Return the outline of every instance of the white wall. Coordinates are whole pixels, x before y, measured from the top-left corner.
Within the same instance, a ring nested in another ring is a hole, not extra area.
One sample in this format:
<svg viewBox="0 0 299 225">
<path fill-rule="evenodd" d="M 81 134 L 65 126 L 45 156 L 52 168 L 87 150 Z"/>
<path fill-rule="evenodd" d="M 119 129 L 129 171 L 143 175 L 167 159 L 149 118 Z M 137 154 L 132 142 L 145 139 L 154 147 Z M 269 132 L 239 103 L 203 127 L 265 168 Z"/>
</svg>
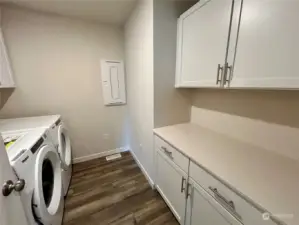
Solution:
<svg viewBox="0 0 299 225">
<path fill-rule="evenodd" d="M 299 161 L 299 122 L 298 118 L 299 112 L 299 91 L 267 91 L 245 90 L 196 90 L 193 94 L 193 104 L 191 117 L 191 121 L 205 127 L 267 150 L 272 151 Z"/>
<path fill-rule="evenodd" d="M 73 145 L 73 151 L 74 157 L 84 156 L 116 148 L 125 145 L 123 142 L 124 122 L 126 106 L 110 107 L 104 107 L 102 95 L 100 67 L 100 59 L 124 59 L 123 32 L 120 28 L 106 25 L 89 23 L 73 19 L 14 8 L 5 7 L 2 11 L 2 24 L 5 38 L 15 77 L 17 87 L 11 95 L 11 90 L 1 91 L 2 108 L 0 114 L 2 118 L 26 116 L 33 116 L 51 114 L 61 114 L 69 129 Z M 103 134 L 109 134 L 108 140 L 104 138 Z"/>
<path fill-rule="evenodd" d="M 129 144 L 131 149 L 142 165 L 147 174 L 153 179 L 154 168 L 153 167 L 153 117 L 153 0 L 140 0 L 137 5 L 125 26 L 125 57 L 127 80 L 128 113 L 128 123 L 130 124 L 129 137 Z"/>
<path fill-rule="evenodd" d="M 187 9 L 196 2 L 189 0 L 180 1 L 168 0 L 154 0 L 154 128 L 186 122 L 190 121 L 190 113 L 191 103 L 190 90 L 186 89 L 174 89 L 175 81 L 177 35 L 177 18 Z"/>
<path fill-rule="evenodd" d="M 125 52 L 128 94 L 128 111 L 130 128 L 130 146 L 142 166 L 151 179 L 154 179 L 154 159 L 153 128 L 178 123 L 190 121 L 190 113 L 191 101 L 189 91 L 175 90 L 174 85 L 175 74 L 176 44 L 177 18 L 183 11 L 196 1 L 141 0 L 140 0 L 134 11 L 125 26 Z"/>
</svg>

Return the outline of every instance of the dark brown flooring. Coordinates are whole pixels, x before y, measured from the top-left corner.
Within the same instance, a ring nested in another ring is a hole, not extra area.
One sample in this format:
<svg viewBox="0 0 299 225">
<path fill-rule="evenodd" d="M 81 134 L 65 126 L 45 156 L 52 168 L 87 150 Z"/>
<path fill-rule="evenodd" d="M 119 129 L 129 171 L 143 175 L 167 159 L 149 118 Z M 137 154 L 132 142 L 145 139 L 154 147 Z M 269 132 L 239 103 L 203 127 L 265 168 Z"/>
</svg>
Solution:
<svg viewBox="0 0 299 225">
<path fill-rule="evenodd" d="M 98 159 L 73 165 L 73 176 L 69 192 L 66 201 L 65 208 L 64 225 L 132 225 L 136 224 L 141 225 L 178 225 L 178 223 L 161 197 L 157 192 L 153 191 L 137 165 L 129 152 L 122 154 L 123 158 L 109 162 L 106 162 L 105 158 Z"/>
</svg>

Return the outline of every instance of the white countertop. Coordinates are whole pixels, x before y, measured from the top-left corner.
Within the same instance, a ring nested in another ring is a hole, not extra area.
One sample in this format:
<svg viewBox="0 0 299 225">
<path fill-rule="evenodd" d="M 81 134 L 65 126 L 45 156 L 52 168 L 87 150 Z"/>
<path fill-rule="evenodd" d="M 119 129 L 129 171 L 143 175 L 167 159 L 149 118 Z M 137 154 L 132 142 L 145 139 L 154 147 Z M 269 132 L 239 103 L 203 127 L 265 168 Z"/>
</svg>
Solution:
<svg viewBox="0 0 299 225">
<path fill-rule="evenodd" d="M 160 137 L 204 168 L 212 173 L 242 194 L 254 202 L 274 215 L 279 214 L 277 217 L 282 221 L 289 225 L 299 225 L 299 162 L 267 150 L 233 139 L 229 137 L 201 127 L 199 125 L 187 123 L 170 126 L 154 129 L 154 133 Z M 293 219 L 278 216 L 284 214 L 293 214 Z"/>
</svg>

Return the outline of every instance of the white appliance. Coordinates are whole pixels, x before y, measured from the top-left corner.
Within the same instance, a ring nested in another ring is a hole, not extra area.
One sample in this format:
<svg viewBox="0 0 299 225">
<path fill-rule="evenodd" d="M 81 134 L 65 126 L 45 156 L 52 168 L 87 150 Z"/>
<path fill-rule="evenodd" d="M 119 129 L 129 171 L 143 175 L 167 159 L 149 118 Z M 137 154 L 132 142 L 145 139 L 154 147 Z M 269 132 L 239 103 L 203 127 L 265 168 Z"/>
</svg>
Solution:
<svg viewBox="0 0 299 225">
<path fill-rule="evenodd" d="M 2 132 L 2 134 L 7 150 L 9 160 L 18 178 L 25 180 L 25 184 L 24 189 L 20 192 L 22 201 L 29 224 L 33 225 L 37 224 L 50 225 L 60 225 L 62 222 L 64 207 L 64 198 L 62 184 L 60 160 L 57 151 L 49 137 L 46 134 L 46 128 L 40 128 L 29 131 Z"/>
<path fill-rule="evenodd" d="M 65 196 L 68 190 L 71 178 L 72 172 L 72 159 L 71 144 L 68 132 L 63 123 L 60 115 L 53 115 L 51 116 L 28 117 L 20 118 L 8 119 L 4 119 L 0 120 L 0 132 L 15 131 L 21 131 L 34 129 L 42 127 L 47 129 L 47 131 L 52 140 L 55 147 L 57 148 L 61 163 L 62 173 L 62 178 L 64 193 Z"/>
</svg>

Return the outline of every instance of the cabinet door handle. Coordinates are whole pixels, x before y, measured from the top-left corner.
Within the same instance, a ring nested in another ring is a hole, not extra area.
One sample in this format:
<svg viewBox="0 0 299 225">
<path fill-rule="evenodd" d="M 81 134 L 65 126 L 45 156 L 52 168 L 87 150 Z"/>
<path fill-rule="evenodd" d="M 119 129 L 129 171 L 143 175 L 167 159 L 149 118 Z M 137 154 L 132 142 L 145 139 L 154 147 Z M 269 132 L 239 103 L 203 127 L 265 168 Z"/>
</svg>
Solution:
<svg viewBox="0 0 299 225">
<path fill-rule="evenodd" d="M 218 192 L 217 188 L 215 188 L 209 187 L 209 188 L 215 195 L 216 199 L 220 200 L 221 201 L 217 201 L 222 205 L 231 213 L 240 221 L 242 220 L 242 218 L 236 211 L 235 205 L 233 201 L 230 201 L 228 200 L 224 197 Z"/>
<path fill-rule="evenodd" d="M 183 176 L 181 182 L 181 192 L 182 194 L 185 189 L 184 185 L 186 180 Z"/>
<path fill-rule="evenodd" d="M 221 73 L 222 75 L 223 67 L 219 65 L 221 64 L 218 64 L 217 71 L 216 86 L 220 81 L 221 83 L 221 78 L 219 77 L 220 75 L 220 71 L 221 69 Z"/>
<path fill-rule="evenodd" d="M 185 196 L 187 200 L 188 198 L 190 195 L 190 194 L 189 190 L 191 185 L 188 181 L 187 184 L 186 189 Z"/>
<path fill-rule="evenodd" d="M 232 68 L 233 68 L 231 64 L 229 67 L 227 62 L 225 65 L 224 71 L 225 69 L 224 77 L 225 75 L 224 83 L 225 81 L 224 86 L 227 82 L 229 85 L 232 78 Z M 229 74 L 228 72 L 229 70 Z"/>
<path fill-rule="evenodd" d="M 233 201 L 229 201 L 218 192 L 217 188 L 215 188 L 209 187 L 210 190 L 214 193 L 217 198 L 219 198 L 224 202 L 230 207 L 234 210 L 235 210 L 235 206 Z"/>
<path fill-rule="evenodd" d="M 169 158 L 173 160 L 172 152 L 168 150 L 167 149 L 166 147 L 162 146 L 161 148 L 163 149 L 165 153 Z"/>
</svg>

